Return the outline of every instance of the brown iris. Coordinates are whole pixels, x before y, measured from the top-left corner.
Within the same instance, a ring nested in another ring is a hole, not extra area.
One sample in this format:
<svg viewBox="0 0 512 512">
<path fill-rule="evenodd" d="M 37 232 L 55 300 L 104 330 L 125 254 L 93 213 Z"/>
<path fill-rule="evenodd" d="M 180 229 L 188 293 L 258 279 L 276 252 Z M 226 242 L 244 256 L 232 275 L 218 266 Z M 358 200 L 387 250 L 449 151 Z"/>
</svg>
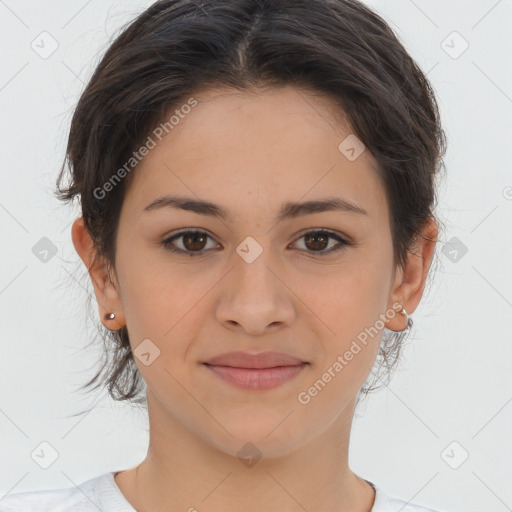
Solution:
<svg viewBox="0 0 512 512">
<path fill-rule="evenodd" d="M 322 233 L 312 233 L 304 235 L 305 245 L 309 248 L 313 250 L 322 250 L 326 248 L 328 244 L 329 235 Z M 312 240 L 312 247 L 308 245 Z"/>
</svg>

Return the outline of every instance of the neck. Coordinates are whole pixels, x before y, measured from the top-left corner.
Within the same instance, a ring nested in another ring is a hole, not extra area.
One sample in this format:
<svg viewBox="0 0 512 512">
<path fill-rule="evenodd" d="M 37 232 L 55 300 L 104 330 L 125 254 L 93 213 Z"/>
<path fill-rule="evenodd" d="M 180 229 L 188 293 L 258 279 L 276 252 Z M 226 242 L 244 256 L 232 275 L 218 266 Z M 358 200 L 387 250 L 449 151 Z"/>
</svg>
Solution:
<svg viewBox="0 0 512 512">
<path fill-rule="evenodd" d="M 352 472 L 348 465 L 348 446 L 354 402 L 350 404 L 334 423 L 312 441 L 285 455 L 250 459 L 255 449 L 250 443 L 246 448 L 249 457 L 242 458 L 224 451 L 201 438 L 154 407 L 148 391 L 148 407 L 150 423 L 150 442 L 146 458 L 137 468 L 124 472 L 123 479 L 116 476 L 116 480 L 130 503 L 140 512 L 170 512 L 175 510 L 221 512 L 276 510 L 283 512 L 302 512 L 306 511 L 325 512 L 370 512 L 375 498 L 375 492 L 367 482 Z"/>
</svg>

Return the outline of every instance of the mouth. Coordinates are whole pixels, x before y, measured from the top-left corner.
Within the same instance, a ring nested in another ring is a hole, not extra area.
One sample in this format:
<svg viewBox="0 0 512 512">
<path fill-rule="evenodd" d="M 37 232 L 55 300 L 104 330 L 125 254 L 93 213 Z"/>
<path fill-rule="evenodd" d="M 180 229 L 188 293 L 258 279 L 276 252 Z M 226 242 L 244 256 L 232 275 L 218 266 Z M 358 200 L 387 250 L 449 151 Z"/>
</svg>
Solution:
<svg viewBox="0 0 512 512">
<path fill-rule="evenodd" d="M 288 354 L 276 352 L 253 353 L 240 351 L 225 353 L 210 359 L 202 364 L 215 375 L 230 384 L 240 389 L 259 390 L 271 389 L 288 382 L 302 372 L 309 363 Z"/>
<path fill-rule="evenodd" d="M 298 375 L 307 367 L 309 363 L 291 355 L 280 352 L 269 351 L 265 352 L 255 352 L 239 351 L 220 354 L 201 364 L 214 376 L 239 389 L 250 390 L 262 390 L 271 389 L 290 381 Z"/>
<path fill-rule="evenodd" d="M 244 351 L 238 351 L 236 352 L 228 352 L 214 357 L 205 362 L 205 364 L 220 366 L 225 366 L 249 369 L 267 369 L 277 367 L 292 366 L 296 366 L 307 362 L 289 354 L 271 351 L 257 353 Z"/>
<path fill-rule="evenodd" d="M 240 389 L 253 390 L 262 390 L 274 388 L 281 385 L 297 376 L 309 363 L 302 363 L 295 365 L 291 365 L 262 368 L 249 368 L 218 365 L 212 365 L 207 363 L 203 363 L 206 368 L 226 382 Z"/>
</svg>

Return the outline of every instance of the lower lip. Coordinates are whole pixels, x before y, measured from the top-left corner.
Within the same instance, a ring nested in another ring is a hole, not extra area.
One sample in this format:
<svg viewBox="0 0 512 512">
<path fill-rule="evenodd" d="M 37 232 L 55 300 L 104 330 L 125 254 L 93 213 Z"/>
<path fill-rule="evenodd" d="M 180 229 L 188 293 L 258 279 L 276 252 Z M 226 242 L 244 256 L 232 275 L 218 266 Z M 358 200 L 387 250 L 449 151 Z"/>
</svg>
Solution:
<svg viewBox="0 0 512 512">
<path fill-rule="evenodd" d="M 274 367 L 273 368 L 253 369 L 204 364 L 205 366 L 227 382 L 239 388 L 245 389 L 260 390 L 268 389 L 276 387 L 288 381 L 300 373 L 307 364 L 306 362 L 299 365 Z"/>
</svg>

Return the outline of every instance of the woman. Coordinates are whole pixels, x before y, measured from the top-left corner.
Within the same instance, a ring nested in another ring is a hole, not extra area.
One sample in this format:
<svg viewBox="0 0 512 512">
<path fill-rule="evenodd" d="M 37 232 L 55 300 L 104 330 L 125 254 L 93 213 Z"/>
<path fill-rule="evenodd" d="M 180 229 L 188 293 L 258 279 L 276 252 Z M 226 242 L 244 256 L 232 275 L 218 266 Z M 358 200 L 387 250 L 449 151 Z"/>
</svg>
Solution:
<svg viewBox="0 0 512 512">
<path fill-rule="evenodd" d="M 349 439 L 355 407 L 384 375 L 389 376 L 412 321 L 410 315 L 421 301 L 440 225 L 433 214 L 436 178 L 445 146 L 436 101 L 429 83 L 383 19 L 355 0 L 215 0 L 208 2 L 165 0 L 154 3 L 123 30 L 104 55 L 82 95 L 72 119 L 66 155 L 70 170 L 70 185 L 63 188 L 64 166 L 58 179 L 58 197 L 66 201 L 79 197 L 82 214 L 72 226 L 72 240 L 92 279 L 101 319 L 108 334 L 111 365 L 87 384 L 104 381 L 114 399 L 141 401 L 149 408 L 150 440 L 147 456 L 138 466 L 92 478 L 77 488 L 11 494 L 0 500 L 0 510 L 210 511 L 261 510 L 333 512 L 429 511 L 388 495 L 384 489 L 354 473 L 348 465 Z"/>
</svg>

